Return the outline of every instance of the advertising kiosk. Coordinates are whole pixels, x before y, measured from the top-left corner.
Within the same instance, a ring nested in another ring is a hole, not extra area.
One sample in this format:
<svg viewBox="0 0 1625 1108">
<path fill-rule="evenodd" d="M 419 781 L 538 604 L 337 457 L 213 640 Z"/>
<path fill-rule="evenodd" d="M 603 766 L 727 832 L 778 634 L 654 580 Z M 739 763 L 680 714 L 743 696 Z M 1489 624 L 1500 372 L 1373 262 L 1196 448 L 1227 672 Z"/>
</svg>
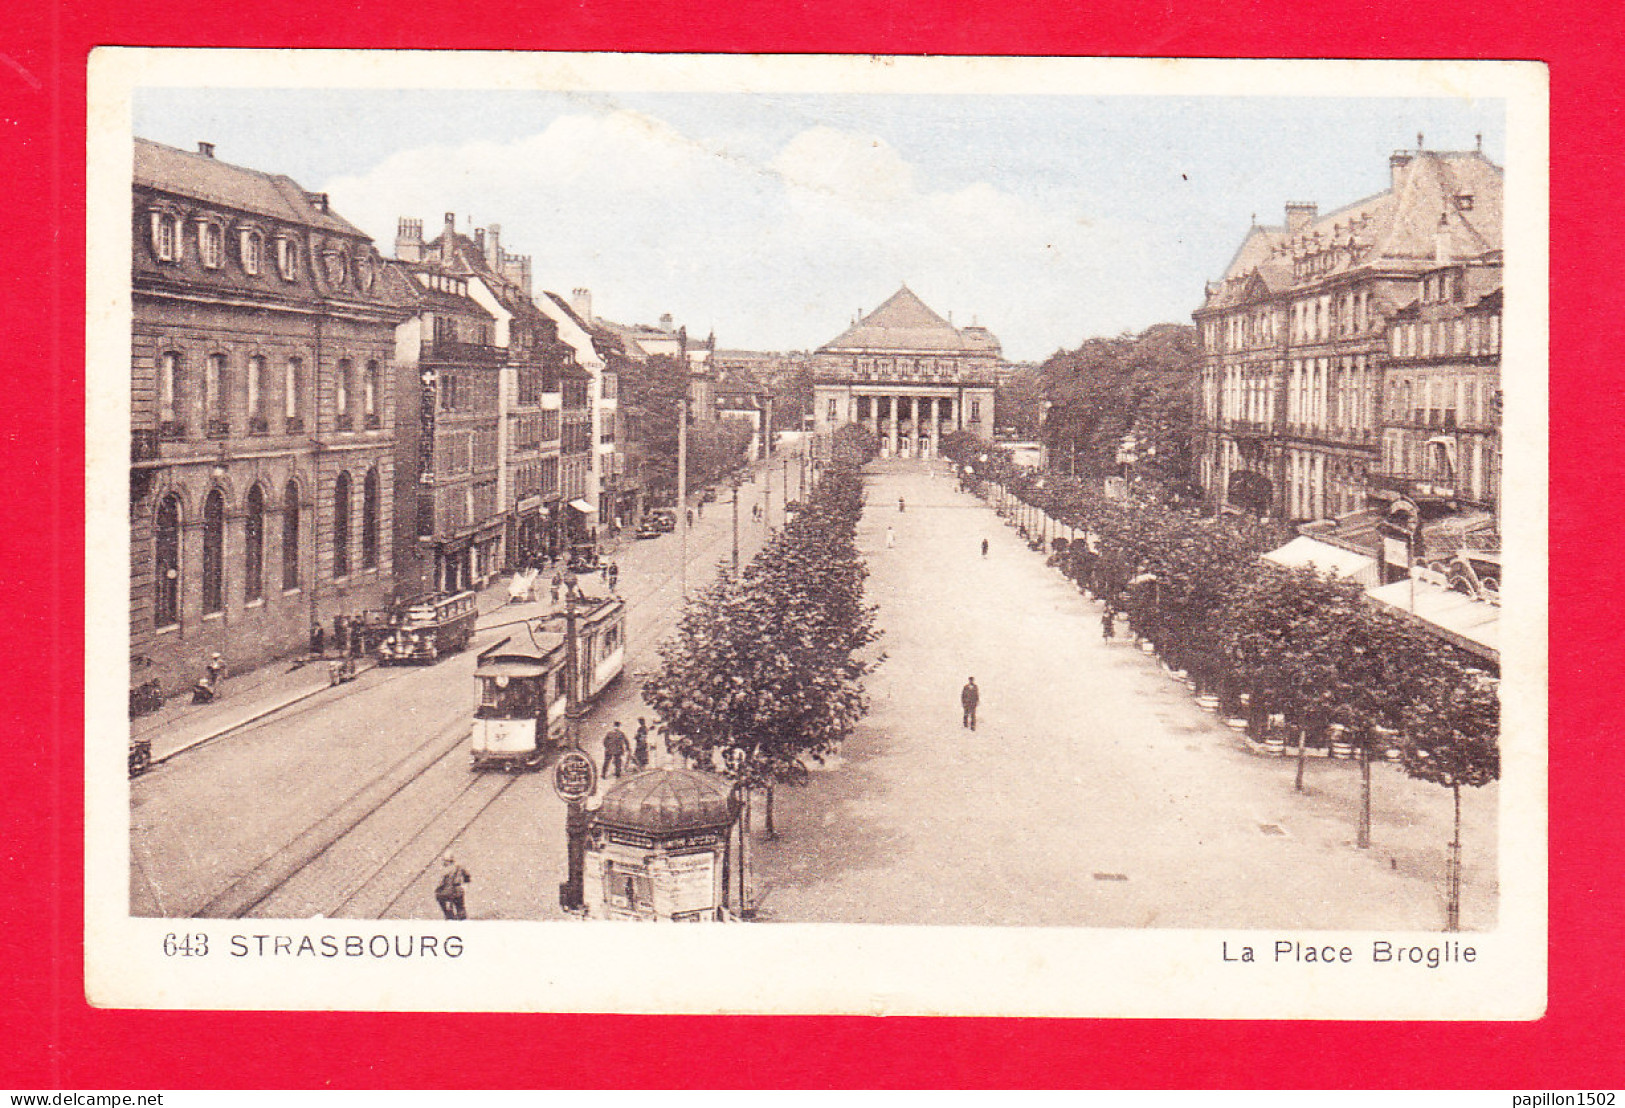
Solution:
<svg viewBox="0 0 1625 1108">
<path fill-rule="evenodd" d="M 603 919 L 690 922 L 718 920 L 723 899 L 723 861 L 728 832 L 736 817 L 731 781 L 713 774 L 685 769 L 653 769 L 630 776 L 608 790 L 593 817 L 588 834 L 584 895 L 588 918 Z"/>
</svg>

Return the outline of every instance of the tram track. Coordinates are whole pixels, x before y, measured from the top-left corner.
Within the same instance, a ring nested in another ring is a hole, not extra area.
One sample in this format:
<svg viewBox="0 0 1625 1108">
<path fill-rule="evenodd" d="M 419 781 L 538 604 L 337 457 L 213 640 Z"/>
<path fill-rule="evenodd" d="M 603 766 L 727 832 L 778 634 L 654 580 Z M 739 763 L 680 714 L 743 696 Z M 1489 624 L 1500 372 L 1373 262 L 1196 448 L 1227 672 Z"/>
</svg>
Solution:
<svg viewBox="0 0 1625 1108">
<path fill-rule="evenodd" d="M 298 915 L 337 918 L 381 918 L 391 911 L 449 848 L 520 779 L 512 774 L 477 773 L 445 796 L 419 799 L 432 801 L 403 821 L 406 825 L 392 832 L 389 821 L 400 818 L 391 808 L 409 802 L 412 792 L 438 773 L 444 776 L 447 759 L 460 759 L 472 728 L 461 718 L 425 741 L 208 901 L 195 915 L 201 918 L 238 918 L 250 915 L 291 916 L 285 909 L 299 904 Z M 626 600 L 628 616 L 639 615 L 638 648 L 628 650 L 622 672 L 638 679 L 676 623 L 686 597 L 673 574 Z M 370 822 L 392 849 L 366 861 L 335 858 L 335 846 L 352 836 L 365 840 Z M 709 567 L 731 543 L 731 532 L 725 527 L 716 540 L 698 546 L 684 559 L 688 568 Z M 326 867 L 352 873 L 337 893 L 322 894 L 299 886 L 321 886 L 319 871 Z M 273 714 L 279 722 L 319 710 L 327 701 Z M 577 728 L 610 707 L 607 695 L 578 717 Z M 376 680 L 365 691 L 369 693 L 411 672 L 405 671 Z M 483 636 L 512 625 L 498 625 L 480 629 Z"/>
</svg>

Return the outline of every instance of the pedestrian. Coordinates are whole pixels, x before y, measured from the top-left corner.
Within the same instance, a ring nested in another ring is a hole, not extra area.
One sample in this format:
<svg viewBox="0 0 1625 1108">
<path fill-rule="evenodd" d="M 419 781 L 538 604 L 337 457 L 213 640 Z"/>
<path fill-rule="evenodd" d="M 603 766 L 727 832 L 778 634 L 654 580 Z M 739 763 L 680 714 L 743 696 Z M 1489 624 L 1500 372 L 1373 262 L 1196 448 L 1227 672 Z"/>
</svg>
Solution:
<svg viewBox="0 0 1625 1108">
<path fill-rule="evenodd" d="M 435 896 L 446 920 L 467 920 L 464 886 L 472 880 L 468 871 L 458 864 L 451 852 L 444 855 L 442 875 L 436 889 Z"/>
<path fill-rule="evenodd" d="M 620 721 L 616 721 L 605 737 L 603 747 L 604 751 L 602 776 L 606 778 L 611 777 L 611 765 L 616 770 L 612 775 L 618 778 L 625 772 L 626 757 L 629 751 L 627 738 L 621 728 Z"/>
<path fill-rule="evenodd" d="M 633 757 L 635 765 L 640 769 L 644 769 L 648 767 L 650 759 L 650 751 L 648 738 L 649 732 L 646 721 L 643 717 L 639 717 L 638 726 L 633 739 Z"/>
<path fill-rule="evenodd" d="M 888 525 L 886 531 L 885 544 L 887 549 L 892 549 L 895 545 L 895 538 L 894 529 Z"/>
<path fill-rule="evenodd" d="M 963 711 L 962 726 L 974 731 L 976 727 L 976 714 L 979 701 L 979 689 L 973 676 L 968 678 L 967 683 L 961 691 L 961 702 Z"/>
<path fill-rule="evenodd" d="M 325 654 L 325 630 L 320 622 L 313 620 L 310 627 L 310 651 L 313 656 L 319 658 Z"/>
<path fill-rule="evenodd" d="M 609 588 L 614 593 L 618 579 L 618 566 L 612 561 L 607 564 L 606 570 L 605 570 Z"/>
<path fill-rule="evenodd" d="M 900 513 L 905 512 L 906 508 L 905 499 L 900 495 L 898 502 L 898 509 Z"/>
<path fill-rule="evenodd" d="M 1103 641 L 1109 642 L 1113 640 L 1115 632 L 1116 613 L 1109 603 L 1103 611 L 1101 623 Z"/>
<path fill-rule="evenodd" d="M 701 499 L 698 506 L 698 513 L 700 518 L 703 518 L 704 511 L 706 500 Z"/>
<path fill-rule="evenodd" d="M 989 550 L 989 543 L 988 539 L 984 538 L 981 541 L 981 555 L 985 558 L 987 557 Z"/>
<path fill-rule="evenodd" d="M 555 571 L 550 580 L 550 594 L 552 603 L 556 605 L 560 597 L 562 582 L 561 575 Z"/>
<path fill-rule="evenodd" d="M 222 684 L 226 671 L 226 665 L 221 654 L 217 652 L 213 652 L 206 667 L 208 681 L 211 687 L 217 689 Z"/>
<path fill-rule="evenodd" d="M 686 518 L 687 526 L 691 528 L 693 527 L 695 515 L 693 508 L 688 508 L 686 511 Z"/>
</svg>

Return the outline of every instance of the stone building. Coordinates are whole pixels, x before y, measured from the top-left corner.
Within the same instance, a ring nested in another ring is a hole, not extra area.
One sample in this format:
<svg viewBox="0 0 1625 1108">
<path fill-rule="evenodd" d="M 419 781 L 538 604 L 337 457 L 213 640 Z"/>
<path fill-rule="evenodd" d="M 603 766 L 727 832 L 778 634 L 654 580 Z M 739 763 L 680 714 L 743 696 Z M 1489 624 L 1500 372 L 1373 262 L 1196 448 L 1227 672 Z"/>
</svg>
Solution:
<svg viewBox="0 0 1625 1108">
<path fill-rule="evenodd" d="M 394 510 L 394 328 L 408 312 L 370 239 L 330 208 L 325 194 L 307 192 L 288 177 L 220 162 L 207 142 L 193 153 L 137 138 L 133 158 L 132 258 L 131 651 L 137 680 L 156 677 L 167 692 L 198 678 L 212 651 L 236 670 L 305 649 L 312 625 L 386 604 L 394 590 L 391 535 Z"/>
<path fill-rule="evenodd" d="M 883 456 L 936 457 L 940 436 L 955 430 L 969 430 L 984 439 L 993 439 L 995 374 L 1000 361 L 1000 343 L 983 327 L 957 328 L 934 312 L 905 286 L 878 308 L 857 320 L 848 330 L 816 351 L 814 358 L 814 428 L 824 434 L 848 423 L 860 423 L 878 436 Z"/>
<path fill-rule="evenodd" d="M 1201 365 L 1194 407 L 1193 443 L 1199 480 L 1213 504 L 1301 520 L 1333 518 L 1363 511 L 1385 464 L 1385 443 L 1408 441 L 1384 430 L 1395 408 L 1391 323 L 1424 296 L 1431 275 L 1470 271 L 1481 290 L 1486 272 L 1499 269 L 1502 238 L 1502 171 L 1479 151 L 1431 151 L 1419 146 L 1391 155 L 1389 189 L 1321 216 L 1313 203 L 1287 203 L 1283 225 L 1250 227 L 1222 279 L 1207 286 L 1204 305 L 1192 314 L 1199 331 Z M 1435 327 L 1440 308 L 1417 309 Z"/>
</svg>

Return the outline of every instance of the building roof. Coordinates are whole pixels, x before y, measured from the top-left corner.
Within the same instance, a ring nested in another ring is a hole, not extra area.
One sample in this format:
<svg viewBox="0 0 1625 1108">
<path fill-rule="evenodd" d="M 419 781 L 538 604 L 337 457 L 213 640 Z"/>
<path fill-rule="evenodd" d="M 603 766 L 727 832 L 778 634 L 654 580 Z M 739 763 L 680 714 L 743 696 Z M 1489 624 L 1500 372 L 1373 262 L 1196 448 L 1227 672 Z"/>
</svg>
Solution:
<svg viewBox="0 0 1625 1108">
<path fill-rule="evenodd" d="M 134 139 L 133 184 L 285 222 L 367 239 L 367 235 L 326 207 L 326 194 L 308 194 L 289 177 L 238 166 L 200 152 L 189 152 L 138 137 Z"/>
<path fill-rule="evenodd" d="M 660 835 L 726 827 L 734 821 L 730 781 L 716 775 L 687 769 L 652 769 L 629 777 L 607 791 L 595 816 L 596 822 Z"/>
<path fill-rule="evenodd" d="M 962 332 L 936 313 L 905 285 L 879 307 L 861 319 L 838 337 L 820 348 L 820 352 L 857 351 L 884 351 L 938 353 L 998 353 L 998 342 L 983 328 L 967 328 Z M 974 332 L 969 338 L 965 332 Z"/>
<path fill-rule="evenodd" d="M 1499 664 L 1498 605 L 1426 581 L 1412 578 L 1369 590 L 1366 595 L 1373 604 L 1416 623 L 1441 638 L 1487 661 Z"/>
<path fill-rule="evenodd" d="M 1441 250 L 1448 261 L 1479 257 L 1502 249 L 1502 170 L 1478 151 L 1457 152 L 1420 150 L 1394 154 L 1394 185 L 1387 190 L 1310 219 L 1294 231 L 1285 226 L 1251 226 L 1219 282 L 1209 283 L 1205 310 L 1251 301 L 1262 292 L 1276 292 L 1296 284 L 1315 284 L 1337 273 L 1370 267 L 1433 265 Z M 1301 279 L 1295 274 L 1295 263 L 1304 257 L 1332 253 L 1329 266 Z"/>
</svg>

